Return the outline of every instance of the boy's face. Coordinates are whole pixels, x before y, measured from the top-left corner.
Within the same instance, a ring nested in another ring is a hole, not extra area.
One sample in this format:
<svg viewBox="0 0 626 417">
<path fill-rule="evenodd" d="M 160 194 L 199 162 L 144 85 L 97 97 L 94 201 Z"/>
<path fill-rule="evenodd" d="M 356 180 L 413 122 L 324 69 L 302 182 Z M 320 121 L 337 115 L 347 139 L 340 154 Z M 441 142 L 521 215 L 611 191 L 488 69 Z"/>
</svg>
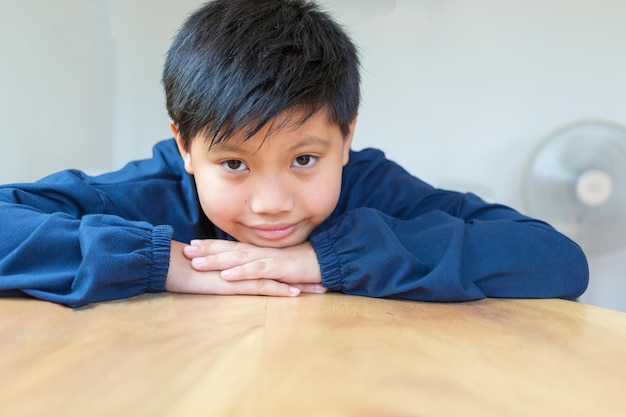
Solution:
<svg viewBox="0 0 626 417">
<path fill-rule="evenodd" d="M 349 134 L 344 138 L 339 127 L 328 120 L 324 111 L 312 115 L 301 127 L 289 124 L 268 134 L 270 123 L 245 142 L 238 134 L 221 144 L 213 146 L 210 150 L 202 135 L 194 138 L 189 148 L 185 148 L 176 127 L 172 126 L 187 173 L 194 175 L 201 206 L 207 217 L 218 227 L 239 241 L 266 247 L 289 247 L 306 241 L 314 228 L 323 222 L 334 210 L 339 198 L 343 167 L 348 161 L 350 147 L 356 119 L 351 124 Z M 285 115 L 279 115 L 274 122 L 279 127 Z"/>
</svg>

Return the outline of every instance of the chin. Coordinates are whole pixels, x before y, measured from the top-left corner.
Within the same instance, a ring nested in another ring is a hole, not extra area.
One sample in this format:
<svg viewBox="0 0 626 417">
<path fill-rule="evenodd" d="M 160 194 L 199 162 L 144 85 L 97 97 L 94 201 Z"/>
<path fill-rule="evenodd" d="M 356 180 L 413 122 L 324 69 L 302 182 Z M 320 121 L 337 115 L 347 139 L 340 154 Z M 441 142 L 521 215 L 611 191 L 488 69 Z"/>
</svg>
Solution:
<svg viewBox="0 0 626 417">
<path fill-rule="evenodd" d="M 283 239 L 272 240 L 266 239 L 259 239 L 258 237 L 250 239 L 246 239 L 238 240 L 243 243 L 248 243 L 257 246 L 261 247 L 276 248 L 284 248 L 298 245 L 307 241 L 309 238 L 303 238 L 294 236 L 290 236 Z"/>
<path fill-rule="evenodd" d="M 284 240 L 274 241 L 267 241 L 255 243 L 254 244 L 258 246 L 276 248 L 284 248 L 298 245 L 305 242 L 307 240 L 282 239 Z"/>
</svg>

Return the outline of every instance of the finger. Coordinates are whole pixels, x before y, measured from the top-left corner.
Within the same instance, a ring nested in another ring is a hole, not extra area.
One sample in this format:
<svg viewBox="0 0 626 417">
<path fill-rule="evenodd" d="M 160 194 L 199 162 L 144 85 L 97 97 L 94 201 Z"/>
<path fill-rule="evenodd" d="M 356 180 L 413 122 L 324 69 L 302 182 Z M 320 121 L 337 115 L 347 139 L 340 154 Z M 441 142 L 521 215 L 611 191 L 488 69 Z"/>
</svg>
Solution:
<svg viewBox="0 0 626 417">
<path fill-rule="evenodd" d="M 222 279 L 218 271 L 202 272 L 192 271 L 191 273 L 177 274 L 169 275 L 166 281 L 166 290 L 172 292 L 184 293 L 234 295 L 236 294 L 253 295 L 282 296 L 296 296 L 301 293 L 301 289 L 296 286 L 281 282 L 269 279 L 254 280 L 231 282 Z"/>
<path fill-rule="evenodd" d="M 211 239 L 199 240 L 195 239 L 190 242 L 189 246 L 193 246 L 209 252 L 210 253 L 217 253 L 225 251 L 238 250 L 244 248 L 256 247 L 254 245 L 246 243 L 236 241 L 232 241 L 223 239 Z"/>
<path fill-rule="evenodd" d="M 313 275 L 309 276 L 303 275 L 292 269 L 288 263 L 272 258 L 262 258 L 245 264 L 226 269 L 221 270 L 220 276 L 225 280 L 233 282 L 238 281 L 260 279 L 271 279 L 292 285 L 297 284 L 307 285 L 320 284 L 320 278 Z M 314 291 L 319 293 L 319 289 Z M 306 287 L 311 289 L 314 287 Z"/>
<path fill-rule="evenodd" d="M 266 255 L 260 250 L 248 249 L 241 249 L 237 250 L 224 252 L 212 255 L 191 258 L 191 264 L 193 268 L 199 271 L 220 270 L 230 269 L 243 266 L 250 263 L 260 262 L 255 269 L 263 269 L 270 260 L 269 258 L 262 258 Z M 274 276 L 259 274 L 248 278 L 274 278 Z M 244 275 L 238 279 L 248 279 Z"/>
<path fill-rule="evenodd" d="M 217 239 L 208 239 L 206 240 L 192 240 L 190 244 L 186 246 L 183 251 L 186 257 L 190 259 L 205 256 L 248 248 L 253 247 L 251 245 L 243 243 Z"/>
<path fill-rule="evenodd" d="M 224 267 L 221 271 L 221 277 L 228 281 L 234 281 L 258 279 L 268 278 L 273 279 L 280 279 L 286 277 L 285 265 L 279 265 L 275 259 L 269 258 L 262 258 L 238 265 L 230 267 Z M 284 279 L 280 281 L 285 281 Z"/>
<path fill-rule="evenodd" d="M 306 293 L 323 294 L 327 292 L 328 290 L 327 288 L 320 284 L 289 284 L 292 286 L 297 288 L 301 290 L 302 293 Z"/>
<path fill-rule="evenodd" d="M 258 280 L 252 280 L 232 282 L 224 282 L 223 294 L 256 295 L 275 296 L 294 297 L 299 295 L 302 291 L 300 288 L 273 280 L 267 279 L 260 279 Z"/>
</svg>

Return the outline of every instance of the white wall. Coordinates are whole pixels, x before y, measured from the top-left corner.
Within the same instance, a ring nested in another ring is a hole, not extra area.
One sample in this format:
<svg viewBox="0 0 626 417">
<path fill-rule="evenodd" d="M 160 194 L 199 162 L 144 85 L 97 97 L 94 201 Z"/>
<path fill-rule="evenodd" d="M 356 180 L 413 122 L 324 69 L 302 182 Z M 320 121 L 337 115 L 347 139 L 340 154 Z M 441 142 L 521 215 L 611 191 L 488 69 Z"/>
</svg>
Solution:
<svg viewBox="0 0 626 417">
<path fill-rule="evenodd" d="M 164 0 L 0 0 L 0 114 L 3 130 L 0 140 L 0 182 L 30 181 L 56 170 L 73 167 L 93 172 L 100 172 L 119 167 L 130 159 L 149 156 L 151 145 L 158 139 L 169 137 L 168 121 L 160 85 L 160 73 L 164 54 L 180 23 L 202 1 L 196 0 L 179 0 L 175 2 Z"/>
<path fill-rule="evenodd" d="M 472 191 L 524 210 L 520 189 L 524 168 L 531 153 L 553 129 L 580 119 L 603 118 L 626 126 L 626 2 L 619 0 L 321 0 L 324 5 L 347 27 L 360 46 L 363 60 L 364 96 L 354 147 L 378 147 L 420 177 L 436 185 Z M 34 180 L 52 171 L 72 167 L 97 172 L 118 168 L 130 159 L 149 156 L 151 144 L 170 135 L 160 84 L 160 72 L 165 52 L 179 24 L 202 0 L 20 0 L 0 0 L 0 114 L 3 130 L 0 140 L 0 179 L 1 183 Z M 626 310 L 626 258 L 622 252 L 592 257 L 592 286 L 584 301 Z"/>
</svg>

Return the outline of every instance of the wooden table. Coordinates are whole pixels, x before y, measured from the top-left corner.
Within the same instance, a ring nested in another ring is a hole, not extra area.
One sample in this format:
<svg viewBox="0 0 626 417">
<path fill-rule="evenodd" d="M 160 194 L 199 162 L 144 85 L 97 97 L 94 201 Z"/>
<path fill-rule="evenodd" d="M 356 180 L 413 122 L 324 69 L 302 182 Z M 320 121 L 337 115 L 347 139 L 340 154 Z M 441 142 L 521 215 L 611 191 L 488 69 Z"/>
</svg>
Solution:
<svg viewBox="0 0 626 417">
<path fill-rule="evenodd" d="M 487 300 L 464 303 L 440 304 L 383 300 L 332 294 L 284 298 L 158 294 L 116 302 L 104 303 L 76 310 L 30 299 L 0 299 L 0 417 L 35 416 L 290 416 L 358 417 L 447 416 L 462 417 L 471 416 L 626 416 L 626 314 L 563 300 Z"/>
</svg>

